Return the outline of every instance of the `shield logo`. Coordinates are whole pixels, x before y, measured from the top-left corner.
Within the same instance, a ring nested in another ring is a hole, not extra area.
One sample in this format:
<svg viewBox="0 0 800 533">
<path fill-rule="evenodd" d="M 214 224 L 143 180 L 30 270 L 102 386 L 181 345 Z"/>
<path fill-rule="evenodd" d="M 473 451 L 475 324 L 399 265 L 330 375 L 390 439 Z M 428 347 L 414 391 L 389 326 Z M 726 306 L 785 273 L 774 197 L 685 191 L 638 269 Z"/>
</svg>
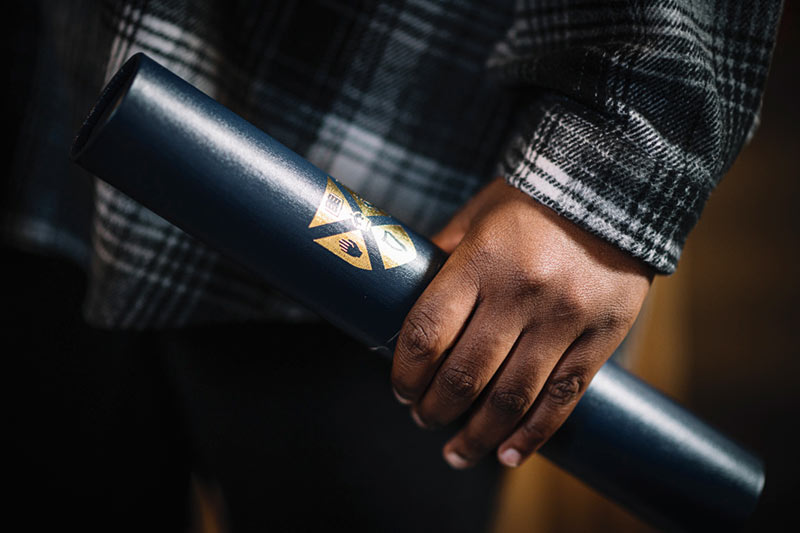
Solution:
<svg viewBox="0 0 800 533">
<path fill-rule="evenodd" d="M 387 270 L 407 264 L 416 258 L 417 253 L 413 242 L 403 226 L 383 212 L 345 187 L 339 185 L 329 176 L 324 193 L 308 228 L 317 228 L 314 233 L 323 235 L 312 239 L 319 245 L 354 267 L 364 270 Z"/>
</svg>

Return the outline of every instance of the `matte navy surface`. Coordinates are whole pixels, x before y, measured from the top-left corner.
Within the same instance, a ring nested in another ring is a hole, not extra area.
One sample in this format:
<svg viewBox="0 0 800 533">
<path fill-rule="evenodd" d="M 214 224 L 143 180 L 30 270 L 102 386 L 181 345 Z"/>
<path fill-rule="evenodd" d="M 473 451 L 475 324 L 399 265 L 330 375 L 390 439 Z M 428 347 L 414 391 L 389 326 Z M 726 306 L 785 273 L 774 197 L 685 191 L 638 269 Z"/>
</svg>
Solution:
<svg viewBox="0 0 800 533">
<path fill-rule="evenodd" d="M 406 314 L 446 259 L 445 253 L 421 236 L 361 200 L 316 167 L 144 55 L 131 58 L 109 84 L 78 135 L 71 155 L 80 165 L 202 241 L 247 268 L 369 346 L 390 348 Z M 598 373 L 572 415 L 541 453 L 569 472 L 653 524 L 670 529 L 692 529 L 741 523 L 753 510 L 765 482 L 762 461 L 616 365 L 608 362 Z M 394 266 L 386 261 L 379 235 L 405 253 L 414 248 L 413 260 Z M 323 214 L 329 183 L 334 183 L 336 199 Z M 390 235 L 370 232 L 372 227 L 403 227 Z M 368 220 L 331 215 L 344 209 Z M 322 225 L 311 226 L 318 214 L 328 217 Z M 403 230 L 413 245 L 403 240 Z"/>
</svg>

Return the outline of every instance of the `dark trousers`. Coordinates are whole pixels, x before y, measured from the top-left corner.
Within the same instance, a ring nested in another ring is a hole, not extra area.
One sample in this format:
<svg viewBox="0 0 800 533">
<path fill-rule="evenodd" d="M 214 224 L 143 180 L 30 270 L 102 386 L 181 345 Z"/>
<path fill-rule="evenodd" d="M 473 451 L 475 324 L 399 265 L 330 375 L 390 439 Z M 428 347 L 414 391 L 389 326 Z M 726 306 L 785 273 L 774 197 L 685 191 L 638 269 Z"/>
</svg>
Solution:
<svg viewBox="0 0 800 533">
<path fill-rule="evenodd" d="M 6 366 L 5 409 L 9 411 L 12 471 L 10 481 L 15 488 L 11 509 L 33 527 L 47 523 L 81 523 L 89 529 L 185 530 L 190 522 L 187 497 L 192 473 L 220 492 L 225 518 L 234 531 L 329 531 L 484 531 L 491 517 L 499 469 L 491 457 L 469 472 L 452 471 L 441 458 L 441 447 L 453 430 L 429 432 L 418 429 L 392 395 L 389 384 L 389 362 L 325 325 L 248 324 L 207 327 L 161 333 L 116 333 L 93 330 L 80 322 L 79 309 L 83 283 L 80 271 L 60 262 L 5 251 L 5 264 L 13 276 L 4 277 L 7 310 L 14 310 L 3 322 Z"/>
</svg>

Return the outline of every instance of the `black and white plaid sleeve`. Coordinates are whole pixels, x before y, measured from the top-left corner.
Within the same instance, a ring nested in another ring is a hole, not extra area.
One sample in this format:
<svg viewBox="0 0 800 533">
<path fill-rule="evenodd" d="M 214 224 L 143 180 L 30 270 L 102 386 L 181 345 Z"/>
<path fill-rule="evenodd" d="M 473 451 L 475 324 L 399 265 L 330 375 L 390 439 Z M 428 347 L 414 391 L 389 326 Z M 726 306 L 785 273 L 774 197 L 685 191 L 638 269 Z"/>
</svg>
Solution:
<svg viewBox="0 0 800 533">
<path fill-rule="evenodd" d="M 512 141 L 501 166 L 507 181 L 567 218 L 647 263 L 662 274 L 675 270 L 684 241 L 698 219 L 707 198 L 755 128 L 781 10 L 781 1 L 755 0 L 746 2 L 670 0 L 610 1 L 519 0 L 514 23 L 489 60 L 490 70 L 505 83 L 528 91 L 530 100 L 519 135 Z"/>
<path fill-rule="evenodd" d="M 128 329 L 171 328 L 219 322 L 259 320 L 315 320 L 309 311 L 279 295 L 247 272 L 103 182 L 95 185 L 65 158 L 70 139 L 103 83 L 133 53 L 144 52 L 423 235 L 432 234 L 495 173 L 499 160 L 509 182 L 586 228 L 666 273 L 674 269 L 683 243 L 711 189 L 735 157 L 755 123 L 781 6 L 779 1 L 663 1 L 541 0 L 513 5 L 513 0 L 406 0 L 255 2 L 251 0 L 106 0 L 100 3 L 38 1 L 27 11 L 29 25 L 38 28 L 40 14 L 45 30 L 26 33 L 15 74 L 20 126 L 11 170 L 13 201 L 0 201 L 0 238 L 66 253 L 88 270 L 85 316 L 95 326 Z"/>
</svg>

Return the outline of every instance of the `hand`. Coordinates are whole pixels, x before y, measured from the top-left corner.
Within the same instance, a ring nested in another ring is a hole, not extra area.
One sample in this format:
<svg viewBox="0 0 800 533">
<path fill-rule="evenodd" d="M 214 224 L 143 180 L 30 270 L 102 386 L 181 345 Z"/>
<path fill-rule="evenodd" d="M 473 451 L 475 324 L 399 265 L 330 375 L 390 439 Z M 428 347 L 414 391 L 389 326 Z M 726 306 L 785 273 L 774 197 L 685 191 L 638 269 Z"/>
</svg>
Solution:
<svg viewBox="0 0 800 533">
<path fill-rule="evenodd" d="M 472 199 L 433 240 L 451 256 L 409 312 L 400 333 L 390 375 L 398 400 L 411 406 L 413 418 L 423 427 L 442 427 L 470 410 L 465 426 L 443 447 L 444 458 L 455 468 L 466 468 L 496 448 L 500 462 L 516 467 L 543 444 L 565 420 L 595 374 L 631 328 L 648 290 L 653 276 L 645 264 L 572 223 L 498 178 Z"/>
<path fill-rule="evenodd" d="M 354 257 L 359 257 L 363 254 L 357 243 L 351 239 L 341 239 L 339 242 L 340 249 L 345 253 Z"/>
</svg>

